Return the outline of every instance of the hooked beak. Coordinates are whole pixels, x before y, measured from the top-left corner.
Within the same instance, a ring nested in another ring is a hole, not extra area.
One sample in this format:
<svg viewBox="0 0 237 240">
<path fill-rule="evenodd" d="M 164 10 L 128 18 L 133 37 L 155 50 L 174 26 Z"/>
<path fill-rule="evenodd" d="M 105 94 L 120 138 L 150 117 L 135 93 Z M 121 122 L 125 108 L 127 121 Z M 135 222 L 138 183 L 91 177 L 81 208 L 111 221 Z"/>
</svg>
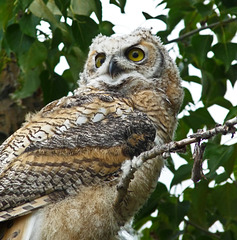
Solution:
<svg viewBox="0 0 237 240">
<path fill-rule="evenodd" d="M 112 58 L 109 64 L 109 73 L 112 78 L 116 77 L 118 74 L 122 72 L 122 69 L 118 66 L 117 62 L 113 59 Z"/>
</svg>

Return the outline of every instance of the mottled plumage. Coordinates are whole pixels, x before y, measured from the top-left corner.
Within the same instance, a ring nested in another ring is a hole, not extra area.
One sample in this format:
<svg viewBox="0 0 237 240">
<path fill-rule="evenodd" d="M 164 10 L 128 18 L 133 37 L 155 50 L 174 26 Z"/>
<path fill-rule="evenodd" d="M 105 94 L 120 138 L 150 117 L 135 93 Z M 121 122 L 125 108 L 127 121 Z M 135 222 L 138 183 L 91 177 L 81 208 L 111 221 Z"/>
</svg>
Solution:
<svg viewBox="0 0 237 240">
<path fill-rule="evenodd" d="M 176 127 L 177 115 L 182 99 L 183 94 L 177 69 L 157 37 L 152 36 L 149 30 L 139 29 L 128 35 L 113 37 L 98 36 L 92 43 L 84 71 L 80 77 L 80 88 L 76 89 L 73 96 L 64 97 L 49 104 L 36 114 L 28 116 L 23 126 L 4 142 L 0 148 L 0 218 L 0 236 L 4 235 L 3 239 L 23 239 L 27 240 L 54 239 L 115 239 L 118 231 L 135 213 L 145 202 L 154 188 L 163 165 L 163 160 L 159 157 L 149 160 L 135 173 L 134 179 L 130 182 L 127 194 L 123 200 L 115 207 L 116 200 L 118 196 L 117 185 L 122 176 L 125 163 L 142 152 L 150 149 L 156 144 L 161 144 L 171 140 Z"/>
</svg>

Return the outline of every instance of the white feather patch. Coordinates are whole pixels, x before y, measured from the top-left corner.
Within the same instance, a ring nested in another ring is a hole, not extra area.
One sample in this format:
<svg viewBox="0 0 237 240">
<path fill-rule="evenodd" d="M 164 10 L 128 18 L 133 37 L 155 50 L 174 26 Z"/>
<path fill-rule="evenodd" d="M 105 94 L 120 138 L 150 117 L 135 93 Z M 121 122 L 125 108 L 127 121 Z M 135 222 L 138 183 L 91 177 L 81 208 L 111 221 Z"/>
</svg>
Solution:
<svg viewBox="0 0 237 240">
<path fill-rule="evenodd" d="M 81 125 L 87 122 L 88 120 L 86 116 L 81 116 L 77 118 L 76 123 L 76 124 Z"/>
<path fill-rule="evenodd" d="M 122 178 L 128 175 L 131 169 L 132 165 L 132 161 L 131 160 L 127 160 L 122 164 L 121 169 L 123 173 Z"/>
<path fill-rule="evenodd" d="M 94 117 L 92 118 L 92 122 L 98 122 L 102 120 L 103 118 L 104 120 L 104 115 L 101 113 L 96 113 Z"/>
</svg>

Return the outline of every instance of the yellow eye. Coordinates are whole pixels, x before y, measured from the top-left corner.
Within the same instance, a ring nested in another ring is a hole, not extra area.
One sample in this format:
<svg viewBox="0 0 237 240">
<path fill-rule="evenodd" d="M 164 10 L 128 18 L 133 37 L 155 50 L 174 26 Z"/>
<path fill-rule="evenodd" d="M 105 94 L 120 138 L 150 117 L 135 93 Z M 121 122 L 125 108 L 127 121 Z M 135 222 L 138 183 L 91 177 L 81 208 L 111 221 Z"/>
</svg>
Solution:
<svg viewBox="0 0 237 240">
<path fill-rule="evenodd" d="M 127 57 L 130 61 L 131 60 L 135 62 L 138 62 L 144 59 L 145 55 L 145 53 L 139 48 L 134 48 L 130 49 L 127 53 Z"/>
<path fill-rule="evenodd" d="M 95 65 L 97 68 L 101 67 L 104 62 L 106 57 L 105 58 L 105 54 L 101 53 L 99 53 L 95 58 Z"/>
</svg>

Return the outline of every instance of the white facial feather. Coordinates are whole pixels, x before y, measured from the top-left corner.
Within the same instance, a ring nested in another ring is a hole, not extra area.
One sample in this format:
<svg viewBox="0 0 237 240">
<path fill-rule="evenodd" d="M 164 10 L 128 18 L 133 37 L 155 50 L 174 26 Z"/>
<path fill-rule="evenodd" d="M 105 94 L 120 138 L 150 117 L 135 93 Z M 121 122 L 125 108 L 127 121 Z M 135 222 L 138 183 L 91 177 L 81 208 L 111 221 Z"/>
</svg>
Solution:
<svg viewBox="0 0 237 240">
<path fill-rule="evenodd" d="M 108 37 L 100 35 L 95 38 L 90 48 L 89 56 L 85 66 L 85 71 L 81 74 L 79 83 L 81 86 L 85 85 L 103 89 L 107 87 L 112 88 L 126 83 L 126 81 L 133 79 L 136 83 L 133 84 L 137 86 L 137 82 L 140 82 L 151 85 L 158 85 L 154 83 L 154 79 L 158 80 L 163 78 L 162 77 L 163 70 L 167 64 L 167 61 L 171 61 L 170 57 L 158 37 L 152 35 L 149 29 L 138 29 L 130 34 L 121 36 L 116 36 Z M 137 62 L 130 60 L 126 54 L 127 51 L 134 47 L 141 49 L 144 54 L 144 59 Z M 120 71 L 112 77 L 109 71 L 111 61 L 114 61 L 120 69 Z M 105 57 L 104 61 L 100 67 L 96 67 L 96 60 L 97 54 L 104 54 Z"/>
</svg>

